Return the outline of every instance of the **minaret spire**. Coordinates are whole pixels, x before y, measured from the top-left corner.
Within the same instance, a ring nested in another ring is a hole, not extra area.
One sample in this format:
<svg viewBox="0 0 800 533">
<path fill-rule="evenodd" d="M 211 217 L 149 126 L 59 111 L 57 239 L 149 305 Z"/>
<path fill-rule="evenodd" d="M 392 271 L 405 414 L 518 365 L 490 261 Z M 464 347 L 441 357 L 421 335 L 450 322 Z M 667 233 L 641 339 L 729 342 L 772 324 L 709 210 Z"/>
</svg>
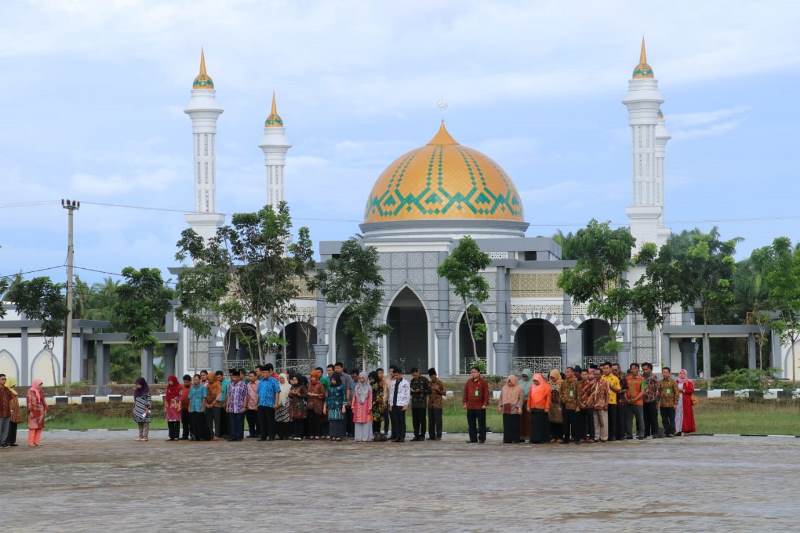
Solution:
<svg viewBox="0 0 800 533">
<path fill-rule="evenodd" d="M 640 57 L 639 64 L 635 68 L 633 72 L 633 79 L 639 79 L 654 78 L 653 70 L 647 62 L 646 45 L 644 35 L 641 42 Z"/>
<path fill-rule="evenodd" d="M 284 173 L 287 153 L 290 146 L 286 138 L 284 124 L 277 110 L 276 94 L 273 90 L 270 112 L 264 124 L 264 134 L 259 147 L 263 151 L 266 169 L 267 187 L 267 204 L 276 209 L 284 199 Z"/>
<path fill-rule="evenodd" d="M 640 64 L 647 64 L 646 49 L 645 38 L 643 35 L 641 43 L 640 58 Z"/>
</svg>

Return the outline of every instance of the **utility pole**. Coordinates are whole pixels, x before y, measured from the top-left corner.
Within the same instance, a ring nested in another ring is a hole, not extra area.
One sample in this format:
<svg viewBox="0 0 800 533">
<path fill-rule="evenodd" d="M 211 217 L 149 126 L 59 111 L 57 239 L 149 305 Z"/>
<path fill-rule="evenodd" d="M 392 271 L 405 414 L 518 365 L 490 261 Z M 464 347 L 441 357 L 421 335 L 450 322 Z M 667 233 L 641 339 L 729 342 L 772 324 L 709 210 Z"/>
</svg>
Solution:
<svg viewBox="0 0 800 533">
<path fill-rule="evenodd" d="M 70 385 L 72 366 L 72 333 L 73 301 L 73 268 L 74 254 L 73 231 L 73 217 L 74 211 L 78 210 L 81 202 L 62 198 L 62 207 L 68 211 L 68 238 L 66 284 L 66 298 L 67 314 L 64 341 L 65 351 L 65 361 L 66 375 L 64 383 L 65 387 L 65 393 L 68 397 Z"/>
</svg>

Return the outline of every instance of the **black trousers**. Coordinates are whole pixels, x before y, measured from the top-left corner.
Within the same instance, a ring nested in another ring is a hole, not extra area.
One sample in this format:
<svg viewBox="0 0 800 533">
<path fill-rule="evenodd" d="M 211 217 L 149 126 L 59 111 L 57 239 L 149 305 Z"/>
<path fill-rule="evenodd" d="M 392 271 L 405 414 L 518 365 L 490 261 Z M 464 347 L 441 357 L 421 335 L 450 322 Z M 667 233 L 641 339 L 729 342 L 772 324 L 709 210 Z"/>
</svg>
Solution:
<svg viewBox="0 0 800 533">
<path fill-rule="evenodd" d="M 248 433 L 249 437 L 254 437 L 258 436 L 257 410 L 248 410 L 245 412 L 245 416 L 247 423 L 248 429 Z"/>
<path fill-rule="evenodd" d="M 9 430 L 7 439 L 6 443 L 9 445 L 16 444 L 18 423 L 9 421 Z"/>
<path fill-rule="evenodd" d="M 392 440 L 401 441 L 405 441 L 406 429 L 406 421 L 405 412 L 401 406 L 393 406 L 391 410 L 392 423 L 391 427 L 392 431 Z"/>
<path fill-rule="evenodd" d="M 276 430 L 278 437 L 282 440 L 286 440 L 289 438 L 291 430 L 291 422 L 281 422 L 276 424 Z"/>
<path fill-rule="evenodd" d="M 503 414 L 503 443 L 518 443 L 520 436 L 520 414 Z"/>
<path fill-rule="evenodd" d="M 323 418 L 327 418 L 323 414 L 314 412 L 312 409 L 308 413 L 308 427 L 309 431 L 308 435 L 311 437 L 318 437 L 322 436 Z"/>
<path fill-rule="evenodd" d="M 537 444 L 549 442 L 549 425 L 550 425 L 547 412 L 541 409 L 531 409 L 530 412 L 531 423 L 530 436 L 530 444 Z"/>
<path fill-rule="evenodd" d="M 188 410 L 182 410 L 181 413 L 182 435 L 182 439 L 185 440 L 189 439 L 192 434 L 191 425 L 191 418 L 190 414 Z"/>
<path fill-rule="evenodd" d="M 564 440 L 568 437 L 565 437 L 565 432 L 564 428 L 567 427 L 566 420 L 565 421 L 566 415 L 564 410 L 562 410 L 562 419 L 565 422 L 551 422 L 548 418 L 547 430 L 547 434 L 548 440 L 555 439 L 559 439 Z"/>
<path fill-rule="evenodd" d="M 221 425 L 220 423 L 221 431 L 221 435 L 216 436 L 223 436 L 230 437 L 230 418 L 227 412 L 224 408 L 224 401 L 223 403 L 223 408 L 221 408 Z"/>
<path fill-rule="evenodd" d="M 428 415 L 429 437 L 433 440 L 441 440 L 443 429 L 443 409 L 439 408 L 428 408 Z"/>
<path fill-rule="evenodd" d="M 276 429 L 275 412 L 274 407 L 259 406 L 257 411 L 258 421 L 257 426 L 259 430 L 259 435 L 261 440 L 267 440 L 265 439 L 275 440 Z"/>
<path fill-rule="evenodd" d="M 621 405 L 617 404 L 616 417 L 615 424 L 616 440 L 623 440 L 625 436 L 625 430 L 626 426 L 625 424 L 627 409 L 627 405 Z"/>
<path fill-rule="evenodd" d="M 353 420 L 352 411 L 348 409 L 345 413 L 345 420 L 346 436 L 353 437 L 355 432 L 355 428 Z"/>
<path fill-rule="evenodd" d="M 233 441 L 240 441 L 244 439 L 244 432 L 245 412 L 239 413 L 228 413 L 228 437 Z"/>
<path fill-rule="evenodd" d="M 292 421 L 292 438 L 303 438 L 305 435 L 305 430 L 306 418 L 298 419 Z"/>
<path fill-rule="evenodd" d="M 180 439 L 180 421 L 168 421 L 168 433 L 169 439 Z"/>
<path fill-rule="evenodd" d="M 385 434 L 389 432 L 391 417 L 390 409 L 389 408 L 385 408 L 383 414 L 383 433 L 386 433 Z"/>
<path fill-rule="evenodd" d="M 564 440 L 567 441 L 580 442 L 585 434 L 583 414 L 579 411 L 564 409 L 564 418 L 566 422 L 564 430 Z"/>
<path fill-rule="evenodd" d="M 676 431 L 675 424 L 675 407 L 661 407 L 660 409 L 661 417 L 665 435 L 674 435 Z"/>
<path fill-rule="evenodd" d="M 219 407 L 212 407 L 205 410 L 209 436 L 222 437 L 222 425 L 221 427 L 223 417 L 222 409 Z"/>
<path fill-rule="evenodd" d="M 420 438 L 424 439 L 426 431 L 426 407 L 420 408 L 412 408 L 412 425 L 415 438 L 419 439 Z"/>
<path fill-rule="evenodd" d="M 580 413 L 583 419 L 583 434 L 588 438 L 593 439 L 595 438 L 593 409 L 583 409 Z"/>
<path fill-rule="evenodd" d="M 192 412 L 190 415 L 190 419 L 193 437 L 197 440 L 209 440 L 211 437 L 208 426 L 207 415 L 205 412 Z"/>
<path fill-rule="evenodd" d="M 656 437 L 659 435 L 658 414 L 657 402 L 644 402 L 644 419 L 645 437 L 650 436 Z"/>
<path fill-rule="evenodd" d="M 615 404 L 608 404 L 608 440 L 612 441 L 617 439 L 617 416 L 618 406 Z"/>
<path fill-rule="evenodd" d="M 486 409 L 467 409 L 467 416 L 469 436 L 471 442 L 485 442 L 486 438 Z"/>
</svg>

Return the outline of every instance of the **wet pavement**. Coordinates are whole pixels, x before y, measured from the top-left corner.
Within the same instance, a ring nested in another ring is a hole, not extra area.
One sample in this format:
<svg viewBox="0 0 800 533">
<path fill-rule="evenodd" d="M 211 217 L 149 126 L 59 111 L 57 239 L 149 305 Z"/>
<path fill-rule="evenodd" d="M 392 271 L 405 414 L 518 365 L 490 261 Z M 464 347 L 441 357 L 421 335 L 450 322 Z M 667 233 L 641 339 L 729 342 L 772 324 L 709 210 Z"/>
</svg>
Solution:
<svg viewBox="0 0 800 533">
<path fill-rule="evenodd" d="M 528 531 L 545 526 L 554 530 L 635 531 L 741 531 L 798 530 L 797 495 L 800 488 L 800 438 L 696 437 L 588 445 L 503 445 L 495 434 L 484 445 L 466 445 L 464 435 L 447 435 L 442 442 L 372 443 L 288 442 L 166 442 L 166 432 L 152 432 L 150 443 L 134 442 L 135 432 L 46 432 L 40 449 L 0 449 L 0 520 L 13 531 L 158 531 L 173 527 L 214 531 L 239 527 L 264 530 L 317 531 L 412 530 L 417 531 Z"/>
</svg>

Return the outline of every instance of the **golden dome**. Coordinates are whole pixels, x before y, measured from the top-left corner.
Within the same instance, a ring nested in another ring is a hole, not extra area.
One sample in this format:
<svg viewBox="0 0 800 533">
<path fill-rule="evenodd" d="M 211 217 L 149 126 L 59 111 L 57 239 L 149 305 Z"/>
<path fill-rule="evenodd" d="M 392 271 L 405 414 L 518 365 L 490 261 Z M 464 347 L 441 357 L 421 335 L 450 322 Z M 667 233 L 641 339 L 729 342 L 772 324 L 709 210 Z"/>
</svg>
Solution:
<svg viewBox="0 0 800 533">
<path fill-rule="evenodd" d="M 193 85 L 193 89 L 198 89 L 213 90 L 214 88 L 213 80 L 207 75 L 204 54 L 204 52 L 201 48 L 201 53 L 199 73 L 194 80 Z"/>
<path fill-rule="evenodd" d="M 277 111 L 275 92 L 273 92 L 271 107 L 271 111 L 266 120 L 265 121 L 265 127 L 283 127 L 283 122 Z"/>
<path fill-rule="evenodd" d="M 486 220 L 524 222 L 522 202 L 512 181 L 499 165 L 481 152 L 461 145 L 449 134 L 442 120 L 440 128 L 428 144 L 407 153 L 395 160 L 378 178 L 368 198 L 364 218 L 364 223 L 431 220 Z"/>
</svg>

